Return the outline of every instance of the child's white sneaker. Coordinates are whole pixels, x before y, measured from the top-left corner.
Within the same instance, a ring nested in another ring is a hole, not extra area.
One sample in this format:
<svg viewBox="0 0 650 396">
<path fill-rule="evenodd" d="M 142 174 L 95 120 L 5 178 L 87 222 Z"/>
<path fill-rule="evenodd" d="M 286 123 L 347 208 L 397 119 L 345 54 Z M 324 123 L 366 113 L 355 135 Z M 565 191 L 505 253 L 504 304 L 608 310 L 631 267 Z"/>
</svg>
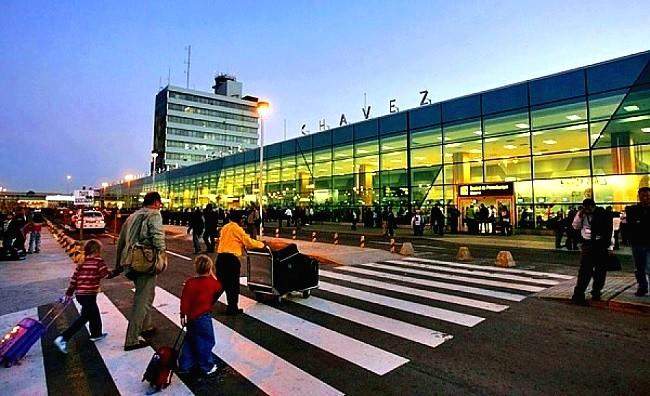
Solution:
<svg viewBox="0 0 650 396">
<path fill-rule="evenodd" d="M 89 339 L 94 342 L 101 340 L 107 337 L 108 335 L 108 333 L 103 333 L 97 336 L 91 337 Z"/>
<path fill-rule="evenodd" d="M 217 364 L 213 365 L 212 369 L 205 373 L 206 376 L 210 376 L 215 374 L 217 372 L 218 368 Z"/>
<path fill-rule="evenodd" d="M 67 354 L 67 342 L 65 341 L 64 340 L 62 336 L 59 336 L 55 338 L 54 343 L 55 345 L 62 353 Z"/>
</svg>

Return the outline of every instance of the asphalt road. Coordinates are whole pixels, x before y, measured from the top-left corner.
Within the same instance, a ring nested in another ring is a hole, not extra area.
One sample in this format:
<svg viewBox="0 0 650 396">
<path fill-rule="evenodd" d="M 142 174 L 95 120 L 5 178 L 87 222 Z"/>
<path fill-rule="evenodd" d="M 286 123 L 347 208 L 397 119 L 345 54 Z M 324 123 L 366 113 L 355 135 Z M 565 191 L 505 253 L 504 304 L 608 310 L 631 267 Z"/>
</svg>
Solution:
<svg viewBox="0 0 650 396">
<path fill-rule="evenodd" d="M 215 394 L 242 395 L 271 393 L 272 385 L 290 386 L 293 379 L 280 369 L 288 364 L 323 388 L 313 388 L 311 393 L 319 394 L 331 389 L 347 394 L 650 394 L 650 356 L 647 349 L 650 338 L 650 317 L 634 315 L 540 300 L 529 292 L 510 287 L 537 285 L 534 280 L 522 281 L 503 280 L 505 287 L 480 285 L 490 277 L 478 276 L 451 282 L 459 287 L 475 287 L 490 293 L 507 293 L 528 297 L 517 301 L 424 285 L 420 281 L 450 282 L 439 278 L 440 273 L 418 274 L 407 264 L 390 264 L 392 269 L 358 266 L 365 274 L 322 266 L 321 287 L 307 300 L 324 302 L 339 309 L 336 315 L 289 300 L 271 307 L 258 305 L 246 306 L 244 315 L 233 317 L 222 315 L 225 305 L 217 303 L 212 315 L 225 334 L 237 333 L 249 340 L 246 349 L 237 343 L 240 352 L 257 360 L 258 366 L 243 369 L 241 363 L 227 354 L 219 354 L 220 374 L 208 380 L 199 381 L 183 378 L 182 385 L 195 394 Z M 80 337 L 70 344 L 71 354 L 62 359 L 50 342 L 57 333 L 54 329 L 44 338 L 43 349 L 49 391 L 56 394 L 115 394 L 119 392 L 112 369 L 97 346 Z M 540 271 L 574 274 L 575 268 L 567 267 L 577 256 L 570 252 L 561 252 L 551 257 L 548 252 L 523 250 L 514 252 L 522 266 Z M 169 254 L 169 269 L 158 280 L 158 286 L 174 296 L 180 296 L 183 280 L 193 275 L 191 260 Z M 179 327 L 163 313 L 171 308 L 173 298 L 156 305 L 153 318 L 159 330 L 151 340 L 156 347 L 171 344 Z M 124 316 L 129 317 L 132 294 L 130 280 L 121 277 L 105 282 L 104 293 Z M 429 249 L 421 248 L 421 258 L 448 259 L 454 256 L 457 245 L 435 242 Z M 183 239 L 167 238 L 169 250 L 191 259 L 191 242 Z M 453 337 L 434 347 L 422 343 L 421 330 L 430 335 L 439 332 Z M 99 235 L 105 246 L 105 256 L 110 266 L 114 261 L 114 246 L 107 235 Z M 507 306 L 504 311 L 490 310 L 473 302 L 458 304 L 453 298 L 470 299 L 492 307 Z M 476 247 L 475 256 L 491 257 L 491 248 Z M 422 294 L 406 294 L 394 287 L 410 287 Z M 217 338 L 217 345 L 229 346 L 234 338 Z M 379 323 L 361 325 L 359 321 L 370 317 L 379 319 Z M 434 300 L 430 292 L 445 294 L 447 301 Z M 260 348 L 270 352 L 276 361 L 258 354 Z M 132 370 L 143 373 L 144 367 L 134 360 Z M 253 298 L 247 287 L 241 287 L 241 294 Z M 343 309 L 357 321 L 344 317 Z M 255 373 L 269 374 L 262 380 Z M 566 254 L 565 263 L 556 258 Z M 74 313 L 66 315 L 66 321 L 74 317 Z M 64 322 L 57 325 L 58 330 L 66 326 Z M 476 317 L 483 320 L 473 325 Z"/>
</svg>

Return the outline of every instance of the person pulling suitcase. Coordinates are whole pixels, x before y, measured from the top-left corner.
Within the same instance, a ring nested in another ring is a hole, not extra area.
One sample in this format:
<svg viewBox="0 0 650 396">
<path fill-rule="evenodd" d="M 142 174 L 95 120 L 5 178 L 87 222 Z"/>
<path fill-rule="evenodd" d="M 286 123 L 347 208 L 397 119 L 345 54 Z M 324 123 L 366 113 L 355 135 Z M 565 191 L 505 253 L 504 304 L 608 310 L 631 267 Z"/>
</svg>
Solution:
<svg viewBox="0 0 650 396">
<path fill-rule="evenodd" d="M 222 284 L 227 297 L 228 307 L 225 314 L 234 315 L 238 314 L 243 311 L 238 308 L 239 286 L 239 282 L 241 266 L 239 258 L 243 255 L 245 248 L 264 248 L 265 244 L 248 236 L 241 225 L 242 219 L 242 215 L 240 211 L 233 211 L 230 216 L 230 222 L 225 225 L 221 230 L 219 242 L 217 250 L 216 267 L 216 277 Z"/>
</svg>

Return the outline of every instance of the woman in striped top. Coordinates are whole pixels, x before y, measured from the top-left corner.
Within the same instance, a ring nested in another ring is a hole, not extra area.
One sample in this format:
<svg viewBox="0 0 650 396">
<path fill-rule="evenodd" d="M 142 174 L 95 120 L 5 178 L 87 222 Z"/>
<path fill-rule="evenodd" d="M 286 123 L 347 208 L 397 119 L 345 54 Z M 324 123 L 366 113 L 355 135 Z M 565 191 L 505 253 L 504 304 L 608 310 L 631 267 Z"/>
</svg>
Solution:
<svg viewBox="0 0 650 396">
<path fill-rule="evenodd" d="M 67 353 L 67 341 L 88 322 L 90 326 L 90 340 L 94 342 L 102 339 L 106 337 L 108 333 L 102 333 L 102 324 L 99 309 L 97 305 L 96 298 L 100 290 L 100 281 L 108 275 L 109 271 L 101 255 L 102 244 L 97 240 L 93 239 L 86 242 L 84 246 L 84 260 L 77 267 L 71 278 L 69 287 L 64 298 L 66 302 L 72 300 L 72 296 L 76 291 L 76 298 L 81 307 L 80 315 L 73 323 L 73 324 L 53 341 L 62 353 Z"/>
</svg>

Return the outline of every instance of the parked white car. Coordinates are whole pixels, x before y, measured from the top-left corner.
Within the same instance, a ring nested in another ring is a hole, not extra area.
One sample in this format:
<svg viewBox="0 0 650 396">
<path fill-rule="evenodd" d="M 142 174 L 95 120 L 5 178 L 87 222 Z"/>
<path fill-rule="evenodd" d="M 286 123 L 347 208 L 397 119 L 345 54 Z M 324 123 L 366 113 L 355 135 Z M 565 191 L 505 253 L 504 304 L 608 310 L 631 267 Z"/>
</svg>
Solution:
<svg viewBox="0 0 650 396">
<path fill-rule="evenodd" d="M 83 226 L 84 230 L 92 231 L 96 231 L 103 232 L 105 229 L 105 220 L 103 215 L 101 212 L 93 210 L 84 210 L 83 213 L 84 219 L 83 217 L 84 222 Z M 81 212 L 75 215 L 73 223 L 76 229 L 81 229 Z"/>
</svg>

